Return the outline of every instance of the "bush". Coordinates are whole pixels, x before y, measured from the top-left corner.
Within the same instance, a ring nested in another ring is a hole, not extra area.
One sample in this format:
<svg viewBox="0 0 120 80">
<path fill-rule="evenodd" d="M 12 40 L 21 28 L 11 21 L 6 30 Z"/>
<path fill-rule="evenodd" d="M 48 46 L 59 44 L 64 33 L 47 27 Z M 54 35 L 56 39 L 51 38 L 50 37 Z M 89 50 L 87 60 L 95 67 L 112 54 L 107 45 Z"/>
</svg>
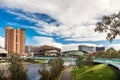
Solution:
<svg viewBox="0 0 120 80">
<path fill-rule="evenodd" d="M 51 69 L 49 70 L 46 69 L 46 67 L 41 71 L 39 71 L 39 73 L 42 77 L 41 76 L 40 80 L 54 80 L 58 75 L 61 71 L 61 70 L 63 67 L 64 60 L 63 62 L 62 58 L 58 57 L 57 59 L 53 59 L 49 61 L 49 63 L 51 67 Z M 46 76 L 47 74 L 47 78 Z"/>
<path fill-rule="evenodd" d="M 82 56 L 78 56 L 77 59 L 76 64 L 77 62 L 77 67 L 80 68 L 82 68 L 84 65 L 84 57 Z"/>
<path fill-rule="evenodd" d="M 0 80 L 7 80 L 6 76 L 5 75 L 5 71 L 4 70 L 0 70 Z"/>
<path fill-rule="evenodd" d="M 41 74 L 41 76 L 40 80 L 50 80 L 51 74 L 50 76 L 50 71 L 46 69 L 46 67 L 45 65 L 42 71 L 40 70 L 39 69 L 39 74 Z M 47 74 L 47 78 L 46 76 Z"/>
<path fill-rule="evenodd" d="M 18 54 L 12 54 L 11 53 L 10 58 L 9 60 L 11 64 L 10 65 L 8 69 L 10 73 L 9 80 L 28 80 L 27 73 L 26 75 L 26 71 L 23 67 L 22 64 L 22 60 L 20 59 Z"/>
<path fill-rule="evenodd" d="M 93 62 L 92 57 L 93 56 L 89 55 L 86 57 L 82 56 L 78 56 L 77 61 L 76 60 L 77 66 L 78 68 L 82 68 L 86 66 L 93 66 Z"/>
</svg>

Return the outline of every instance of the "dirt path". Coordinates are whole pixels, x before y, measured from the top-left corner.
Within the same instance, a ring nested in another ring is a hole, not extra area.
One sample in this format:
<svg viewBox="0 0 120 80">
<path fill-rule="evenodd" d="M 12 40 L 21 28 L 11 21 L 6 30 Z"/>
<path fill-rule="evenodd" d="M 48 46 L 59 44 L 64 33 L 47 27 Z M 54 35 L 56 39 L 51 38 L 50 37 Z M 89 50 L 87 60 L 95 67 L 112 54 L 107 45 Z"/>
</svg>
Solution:
<svg viewBox="0 0 120 80">
<path fill-rule="evenodd" d="M 64 71 L 62 75 L 61 80 L 72 80 L 71 74 L 72 68 L 71 66 L 70 68 L 69 68 L 65 70 Z"/>
</svg>

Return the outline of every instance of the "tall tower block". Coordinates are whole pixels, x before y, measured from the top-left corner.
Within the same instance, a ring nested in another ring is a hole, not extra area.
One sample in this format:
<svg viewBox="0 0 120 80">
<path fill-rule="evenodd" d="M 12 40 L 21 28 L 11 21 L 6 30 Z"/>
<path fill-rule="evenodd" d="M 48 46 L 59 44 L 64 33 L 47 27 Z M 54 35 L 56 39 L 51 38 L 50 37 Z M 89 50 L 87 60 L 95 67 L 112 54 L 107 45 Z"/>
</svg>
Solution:
<svg viewBox="0 0 120 80">
<path fill-rule="evenodd" d="M 16 53 L 21 54 L 25 52 L 25 29 L 21 28 L 16 29 L 8 26 L 5 28 L 5 48 L 8 52 L 9 53 Z"/>
</svg>

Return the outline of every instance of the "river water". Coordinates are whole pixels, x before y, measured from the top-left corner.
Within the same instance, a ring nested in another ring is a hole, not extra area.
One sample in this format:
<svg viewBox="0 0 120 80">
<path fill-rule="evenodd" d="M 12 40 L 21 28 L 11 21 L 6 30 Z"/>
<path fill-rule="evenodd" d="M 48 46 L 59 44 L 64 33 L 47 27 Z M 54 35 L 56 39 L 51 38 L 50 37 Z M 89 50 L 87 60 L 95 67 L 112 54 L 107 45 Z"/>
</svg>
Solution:
<svg viewBox="0 0 120 80">
<path fill-rule="evenodd" d="M 24 68 L 27 70 L 27 73 L 29 80 L 39 80 L 41 76 L 40 75 L 38 71 L 41 70 L 46 66 L 47 70 L 48 69 L 50 68 L 49 64 L 45 64 L 35 63 L 23 63 Z M 74 65 L 75 63 L 76 62 L 69 61 L 65 61 L 63 65 L 66 66 L 70 65 Z M 6 64 L 1 65 L 3 64 L 0 64 L 0 69 L 4 69 L 6 71 L 7 71 L 7 70 L 9 66 L 8 64 L 4 65 Z M 6 73 L 7 73 L 8 72 L 6 72 Z"/>
<path fill-rule="evenodd" d="M 40 75 L 38 71 L 43 69 L 45 66 L 46 65 L 47 68 L 49 68 L 49 65 L 47 64 L 42 64 L 28 63 L 30 64 L 26 64 L 22 65 L 26 68 L 24 69 L 27 69 L 27 73 L 29 80 L 39 80 L 41 76 Z M 0 64 L 0 69 L 5 69 L 3 70 L 7 71 L 8 67 L 8 65 L 4 65 Z M 6 72 L 6 73 L 7 73 L 8 72 Z"/>
<path fill-rule="evenodd" d="M 40 75 L 38 71 L 43 69 L 43 67 L 46 67 L 42 64 L 26 64 L 24 65 L 27 70 L 27 73 L 29 80 L 39 80 L 41 76 Z"/>
</svg>

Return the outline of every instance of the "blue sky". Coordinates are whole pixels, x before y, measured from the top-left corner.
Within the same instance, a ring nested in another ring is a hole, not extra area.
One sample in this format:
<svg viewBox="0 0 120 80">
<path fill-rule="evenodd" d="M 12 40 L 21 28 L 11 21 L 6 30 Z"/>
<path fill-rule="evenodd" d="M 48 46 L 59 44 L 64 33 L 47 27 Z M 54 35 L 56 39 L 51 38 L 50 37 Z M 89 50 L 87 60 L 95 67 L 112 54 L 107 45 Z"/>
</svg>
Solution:
<svg viewBox="0 0 120 80">
<path fill-rule="evenodd" d="M 119 2 L 120 2 L 119 0 L 116 1 L 112 0 L 67 0 L 19 0 L 21 1 L 15 0 L 0 0 L 0 46 L 3 46 L 4 48 L 4 38 L 5 32 L 4 30 L 5 26 L 11 26 L 15 28 L 25 28 L 26 30 L 26 45 L 33 45 L 31 44 L 38 45 L 48 45 L 55 46 L 63 48 L 63 46 L 67 46 L 68 48 L 71 46 L 73 46 L 73 48 L 76 48 L 72 45 L 86 44 L 97 45 L 101 45 L 111 47 L 115 47 L 113 48 L 119 49 L 120 45 L 120 40 L 119 35 L 116 40 L 114 40 L 111 44 L 110 42 L 106 40 L 106 33 L 99 34 L 99 33 L 94 32 L 95 24 L 97 22 L 101 19 L 102 15 L 108 14 L 106 15 L 108 15 L 118 11 L 120 7 L 118 3 Z"/>
</svg>

